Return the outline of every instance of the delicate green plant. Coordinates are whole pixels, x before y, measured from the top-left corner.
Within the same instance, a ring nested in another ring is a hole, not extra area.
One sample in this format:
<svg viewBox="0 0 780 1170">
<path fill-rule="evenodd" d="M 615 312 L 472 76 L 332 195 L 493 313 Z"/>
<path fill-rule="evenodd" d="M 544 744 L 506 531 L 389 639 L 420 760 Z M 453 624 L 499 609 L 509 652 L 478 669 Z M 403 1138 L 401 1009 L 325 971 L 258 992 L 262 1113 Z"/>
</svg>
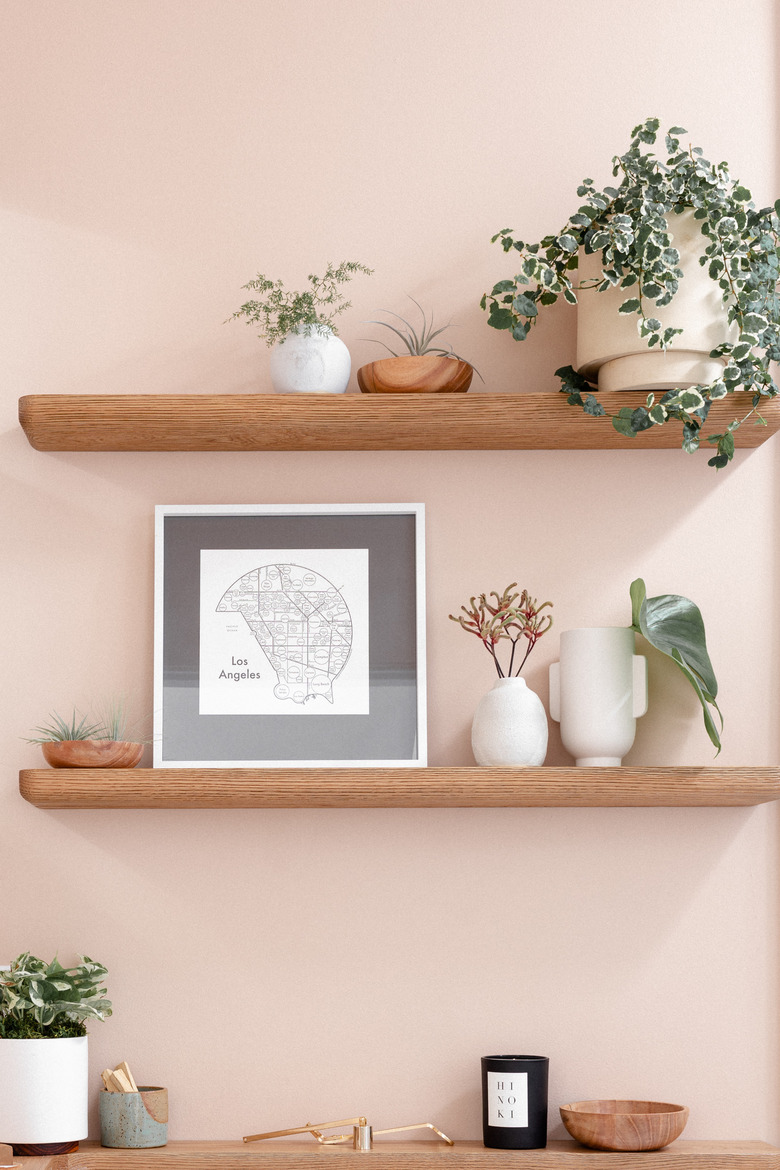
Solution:
<svg viewBox="0 0 780 1170">
<path fill-rule="evenodd" d="M 631 629 L 640 634 L 653 646 L 674 661 L 691 684 L 702 706 L 705 727 L 710 739 L 720 753 L 721 745 L 719 731 L 715 724 L 710 707 L 717 713 L 722 731 L 723 718 L 716 701 L 718 686 L 706 646 L 705 628 L 701 613 L 697 606 L 687 598 L 677 595 L 662 595 L 647 599 L 645 582 L 639 578 L 631 583 L 632 618 Z"/>
<path fill-rule="evenodd" d="M 81 964 L 65 969 L 56 958 L 48 964 L 26 952 L 13 961 L 9 968 L 0 969 L 0 1037 L 14 1039 L 55 1038 L 84 1035 L 86 1031 L 85 1020 L 92 1018 L 102 1020 L 112 1014 L 112 1004 L 105 996 L 102 983 L 108 972 L 105 967 L 85 956 L 80 956 Z"/>
<path fill-rule="evenodd" d="M 517 677 L 537 642 L 551 626 L 553 621 L 551 614 L 542 614 L 542 610 L 553 607 L 551 602 L 538 603 L 525 589 L 520 593 L 512 593 L 518 583 L 509 584 L 500 597 L 496 591 L 470 598 L 469 607 L 461 606 L 462 615 L 448 615 L 450 619 L 460 624 L 464 630 L 478 637 L 491 655 L 499 677 Z M 504 640 L 509 641 L 512 647 L 506 674 L 502 668 L 495 648 Z M 525 644 L 525 652 L 516 670 L 514 666 L 518 644 Z"/>
<path fill-rule="evenodd" d="M 400 321 L 403 328 L 399 328 L 391 323 L 380 320 L 372 320 L 366 323 L 376 324 L 392 331 L 401 341 L 409 356 L 422 356 L 426 354 L 433 354 L 454 358 L 460 361 L 466 360 L 454 352 L 451 346 L 432 345 L 432 341 L 452 326 L 452 322 L 435 329 L 433 314 L 431 314 L 430 321 L 421 305 L 411 296 L 409 297 L 421 312 L 422 325 L 418 332 L 408 320 L 389 310 L 378 310 Z M 394 357 L 401 356 L 398 352 L 381 341 L 376 341 Z"/>
<path fill-rule="evenodd" d="M 734 453 L 734 432 L 752 413 L 765 425 L 757 411 L 762 401 L 779 393 L 770 371 L 770 363 L 780 361 L 780 199 L 771 207 L 756 209 L 748 189 L 730 178 L 727 163 L 710 164 L 699 147 L 681 148 L 682 127 L 673 127 L 665 134 L 666 163 L 644 148 L 655 143 L 660 121 L 653 117 L 634 128 L 629 151 L 613 158 L 613 177 L 621 176 L 620 186 L 597 190 L 592 179 L 584 178 L 576 193 L 583 202 L 560 232 L 531 245 L 513 237 L 511 229 L 504 229 L 492 238 L 521 255 L 521 270 L 513 279 L 501 280 L 481 300 L 482 309 L 489 308 L 488 324 L 522 341 L 537 321 L 540 306 L 555 304 L 559 297 L 574 305 L 578 288 L 596 288 L 600 293 L 617 286 L 628 290 L 619 312 L 637 314 L 639 334 L 650 347 L 668 348 L 681 329 L 665 328 L 656 313 L 671 302 L 683 275 L 665 216 L 691 208 L 708 242 L 700 261 L 721 291 L 729 322 L 738 328 L 738 340 L 719 343 L 710 355 L 726 359 L 721 376 L 711 383 L 669 390 L 657 399 L 650 393 L 644 406 L 622 408 L 612 419 L 614 428 L 627 437 L 674 419 L 683 424 L 682 449 L 695 451 L 703 438 L 718 449 L 708 464 L 717 468 L 727 465 Z M 711 402 L 741 388 L 748 393 L 751 410 L 721 433 L 706 435 L 705 423 Z M 585 378 L 568 365 L 556 371 L 568 402 L 595 416 L 607 413 Z M 577 285 L 578 250 L 601 254 L 602 276 L 591 282 Z"/>
<path fill-rule="evenodd" d="M 308 275 L 309 287 L 301 292 L 287 291 L 281 280 L 274 281 L 261 274 L 242 287 L 259 294 L 259 298 L 247 301 L 228 320 L 245 319 L 246 323 L 258 329 L 258 335 L 270 346 L 301 329 L 311 332 L 338 331 L 334 323 L 335 317 L 351 306 L 337 286 L 348 282 L 358 273 L 372 275 L 372 270 L 357 262 L 342 262 L 338 266 L 328 263 L 324 276 Z"/>
</svg>

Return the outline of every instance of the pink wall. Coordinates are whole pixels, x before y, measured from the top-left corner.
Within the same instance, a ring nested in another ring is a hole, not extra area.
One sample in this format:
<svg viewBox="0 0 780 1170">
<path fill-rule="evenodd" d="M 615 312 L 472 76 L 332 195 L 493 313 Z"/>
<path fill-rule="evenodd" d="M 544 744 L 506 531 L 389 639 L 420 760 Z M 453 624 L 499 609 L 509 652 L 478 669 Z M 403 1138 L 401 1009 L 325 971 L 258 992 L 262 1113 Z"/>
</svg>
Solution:
<svg viewBox="0 0 780 1170">
<path fill-rule="evenodd" d="M 660 0 L 656 5 L 472 3 L 468 0 L 277 3 L 217 0 L 5 0 L 0 13 L 0 79 L 6 113 L 2 150 L 2 480 L 4 652 L 1 956 L 89 953 L 108 965 L 115 1016 L 90 1031 L 95 1097 L 100 1068 L 127 1058 L 141 1080 L 171 1087 L 172 1137 L 218 1138 L 362 1111 L 379 1127 L 430 1118 L 458 1139 L 480 1136 L 479 1055 L 502 1049 L 549 1053 L 553 1135 L 559 1103 L 575 1098 L 634 1095 L 689 1104 L 689 1137 L 778 1139 L 778 821 L 773 805 L 744 810 L 508 810 L 44 813 L 20 801 L 16 773 L 40 758 L 21 738 L 51 710 L 127 691 L 140 711 L 152 710 L 152 520 L 154 503 L 424 501 L 427 507 L 430 762 L 468 763 L 470 714 L 492 679 L 488 656 L 446 619 L 470 594 L 516 581 L 555 603 L 556 627 L 532 658 L 527 679 L 543 696 L 561 628 L 629 622 L 628 583 L 642 574 L 651 592 L 684 592 L 703 608 L 727 721 L 722 764 L 778 763 L 778 506 L 780 447 L 776 439 L 717 474 L 683 453 L 36 454 L 15 422 L 21 393 L 240 392 L 267 388 L 267 351 L 243 326 L 222 324 L 242 300 L 241 285 L 261 269 L 294 285 L 332 259 L 357 258 L 377 271 L 356 283 L 342 330 L 356 366 L 377 356 L 363 322 L 383 307 L 404 313 L 409 293 L 458 325 L 455 345 L 482 370 L 488 390 L 555 389 L 552 370 L 573 358 L 574 318 L 562 309 L 523 347 L 487 329 L 478 297 L 513 266 L 488 239 L 506 225 L 534 238 L 563 224 L 583 175 L 608 183 L 610 159 L 646 115 L 684 125 L 713 158 L 725 158 L 762 204 L 778 194 L 773 3 L 764 0 L 700 5 Z M 710 764 L 713 755 L 694 702 L 677 676 L 651 660 L 652 705 L 628 762 Z M 549 761 L 568 761 L 554 738 Z"/>
</svg>

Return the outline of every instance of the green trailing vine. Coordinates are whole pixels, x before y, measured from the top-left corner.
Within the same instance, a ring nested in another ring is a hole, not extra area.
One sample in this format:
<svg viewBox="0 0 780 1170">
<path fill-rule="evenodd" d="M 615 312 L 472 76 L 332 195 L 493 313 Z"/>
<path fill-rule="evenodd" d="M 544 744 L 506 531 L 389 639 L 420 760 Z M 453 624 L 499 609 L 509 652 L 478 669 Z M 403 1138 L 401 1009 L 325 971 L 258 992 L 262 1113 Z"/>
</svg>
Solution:
<svg viewBox="0 0 780 1170">
<path fill-rule="evenodd" d="M 562 299 L 575 305 L 579 288 L 625 288 L 628 295 L 618 311 L 638 316 L 638 332 L 649 347 L 669 348 L 681 330 L 662 325 L 663 308 L 671 302 L 683 276 L 666 215 L 692 209 L 708 242 L 700 261 L 720 290 L 730 324 L 738 329 L 737 341 L 724 340 L 709 355 L 724 359 L 722 373 L 714 382 L 648 395 L 644 406 L 623 408 L 611 418 L 614 428 L 626 437 L 673 420 L 682 424 L 682 448 L 694 452 L 703 440 L 717 448 L 708 465 L 723 468 L 734 455 L 734 431 L 752 415 L 763 424 L 759 409 L 763 401 L 779 394 L 769 364 L 780 360 L 780 199 L 773 206 L 756 209 L 748 189 L 731 178 L 726 162 L 710 164 L 699 147 L 682 147 L 683 128 L 674 126 L 665 133 L 666 161 L 646 148 L 655 144 L 660 120 L 653 118 L 634 128 L 628 152 L 613 158 L 613 176 L 621 181 L 600 191 L 586 177 L 576 191 L 582 203 L 560 232 L 531 245 L 513 237 L 511 228 L 495 234 L 505 252 L 516 251 L 523 261 L 515 278 L 500 281 L 482 297 L 481 306 L 489 311 L 488 324 L 523 341 L 538 319 L 540 308 Z M 569 365 L 556 370 L 569 403 L 596 417 L 607 414 L 592 385 Z M 721 433 L 707 435 L 706 420 L 712 402 L 740 389 L 751 407 Z M 578 251 L 601 254 L 601 277 L 578 284 Z"/>
</svg>

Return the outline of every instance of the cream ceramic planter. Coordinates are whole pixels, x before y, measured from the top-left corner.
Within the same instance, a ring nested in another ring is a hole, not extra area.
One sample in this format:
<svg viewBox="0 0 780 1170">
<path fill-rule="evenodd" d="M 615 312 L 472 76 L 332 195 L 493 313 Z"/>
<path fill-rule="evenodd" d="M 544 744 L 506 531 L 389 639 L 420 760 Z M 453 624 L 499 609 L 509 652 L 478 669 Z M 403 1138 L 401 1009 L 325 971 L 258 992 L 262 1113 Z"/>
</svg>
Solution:
<svg viewBox="0 0 780 1170">
<path fill-rule="evenodd" d="M 635 741 L 636 719 L 647 711 L 647 663 L 645 657 L 634 654 L 634 630 L 624 627 L 574 629 L 562 632 L 560 639 L 560 661 L 550 665 L 550 716 L 560 723 L 562 744 L 573 755 L 578 766 L 618 766 Z"/>
<path fill-rule="evenodd" d="M 0 1141 L 11 1145 L 68 1143 L 86 1139 L 88 1132 L 88 1036 L 53 1039 L 0 1039 Z"/>
<path fill-rule="evenodd" d="M 329 329 L 303 326 L 272 347 L 270 357 L 270 374 L 273 387 L 276 393 L 345 393 L 348 384 L 351 370 L 351 358 L 346 345 Z"/>
<path fill-rule="evenodd" d="M 481 766 L 540 766 L 544 761 L 547 752 L 548 728 L 546 713 L 539 697 L 527 687 L 525 679 L 518 677 L 497 679 L 493 687 L 480 701 L 476 709 L 472 726 L 472 748 L 477 764 Z"/>
<path fill-rule="evenodd" d="M 683 333 L 675 337 L 669 350 L 649 349 L 638 333 L 636 313 L 622 314 L 617 311 L 621 303 L 636 293 L 634 288 L 614 288 L 604 292 L 588 289 L 578 291 L 576 364 L 578 371 L 604 391 L 634 390 L 661 391 L 711 382 L 719 377 L 725 364 L 722 359 L 709 357 L 711 350 L 724 341 L 737 341 L 737 326 L 729 326 L 721 290 L 698 261 L 708 243 L 690 209 L 667 217 L 674 246 L 680 254 L 680 267 L 685 274 L 670 305 L 651 310 L 665 327 L 683 328 Z M 601 251 L 586 255 L 581 249 L 579 257 L 579 277 L 581 281 L 601 277 Z"/>
</svg>

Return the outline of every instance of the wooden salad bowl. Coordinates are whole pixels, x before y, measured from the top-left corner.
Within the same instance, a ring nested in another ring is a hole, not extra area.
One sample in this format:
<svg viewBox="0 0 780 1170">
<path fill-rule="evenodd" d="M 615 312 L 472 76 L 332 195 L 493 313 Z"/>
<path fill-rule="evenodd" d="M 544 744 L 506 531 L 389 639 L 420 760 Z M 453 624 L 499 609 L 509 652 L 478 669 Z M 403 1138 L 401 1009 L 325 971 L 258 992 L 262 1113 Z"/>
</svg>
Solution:
<svg viewBox="0 0 780 1170">
<path fill-rule="evenodd" d="M 360 389 L 365 393 L 425 393 L 464 392 L 468 390 L 473 376 L 473 367 L 468 363 L 456 358 L 433 354 L 401 356 L 382 359 L 361 367 L 357 370 L 357 378 Z"/>
<path fill-rule="evenodd" d="M 129 741 L 95 740 L 86 739 L 80 740 L 44 742 L 41 746 L 45 760 L 51 767 L 58 768 L 90 767 L 97 768 L 134 768 L 140 761 L 143 751 L 143 744 Z"/>
<path fill-rule="evenodd" d="M 608 1151 L 633 1151 L 656 1150 L 668 1145 L 679 1137 L 686 1125 L 689 1114 L 688 1107 L 663 1102 L 628 1100 L 590 1100 L 571 1103 L 560 1107 L 561 1118 L 569 1134 L 582 1144 L 591 1148 Z"/>
</svg>

